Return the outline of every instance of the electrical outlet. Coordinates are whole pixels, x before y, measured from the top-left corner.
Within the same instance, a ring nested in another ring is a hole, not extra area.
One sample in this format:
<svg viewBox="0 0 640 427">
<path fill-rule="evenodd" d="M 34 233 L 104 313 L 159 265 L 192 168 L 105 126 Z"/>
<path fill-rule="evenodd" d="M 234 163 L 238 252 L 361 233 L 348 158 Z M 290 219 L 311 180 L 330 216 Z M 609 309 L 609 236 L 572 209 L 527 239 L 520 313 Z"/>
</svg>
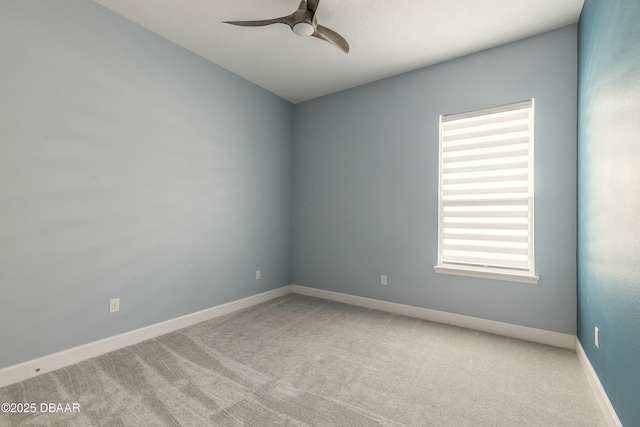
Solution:
<svg viewBox="0 0 640 427">
<path fill-rule="evenodd" d="M 382 275 L 380 276 L 381 278 L 381 285 L 387 285 L 387 275 Z"/>
<path fill-rule="evenodd" d="M 109 313 L 114 313 L 119 311 L 120 298 L 114 298 L 109 300 Z"/>
<path fill-rule="evenodd" d="M 260 280 L 261 278 L 261 272 L 262 271 L 258 270 L 256 272 L 256 280 Z"/>
<path fill-rule="evenodd" d="M 598 349 L 599 347 L 599 328 L 597 327 L 595 327 L 594 333 L 595 345 Z"/>
</svg>

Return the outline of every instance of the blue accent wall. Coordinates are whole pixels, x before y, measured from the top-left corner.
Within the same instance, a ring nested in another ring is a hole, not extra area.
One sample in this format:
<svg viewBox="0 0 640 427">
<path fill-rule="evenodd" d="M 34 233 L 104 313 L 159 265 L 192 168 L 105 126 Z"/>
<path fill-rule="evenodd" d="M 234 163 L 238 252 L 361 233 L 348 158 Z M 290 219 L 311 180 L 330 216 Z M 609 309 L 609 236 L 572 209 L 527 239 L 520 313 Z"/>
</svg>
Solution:
<svg viewBox="0 0 640 427">
<path fill-rule="evenodd" d="M 640 425 L 640 3 L 636 0 L 586 0 L 579 24 L 579 133 L 578 178 L 578 336 L 622 423 L 627 427 Z M 594 326 L 600 329 L 600 349 L 594 345 Z"/>
<path fill-rule="evenodd" d="M 89 0 L 1 0 L 0 5 L 0 368 L 290 284 L 291 246 L 292 104 L 225 70 Z M 120 312 L 107 315 L 109 298 L 120 297 Z M 257 269 L 262 271 L 262 280 L 254 280 Z"/>
<path fill-rule="evenodd" d="M 569 334 L 576 333 L 576 208 L 577 26 L 573 25 L 503 46 L 296 105 L 294 111 L 294 194 L 293 279 L 295 284 Z M 542 277 L 537 285 L 436 274 L 433 269 L 437 259 L 439 115 L 502 105 L 535 97 L 536 109 L 535 146 L 535 214 L 536 272 Z M 388 286 L 380 286 L 381 274 L 388 274 Z"/>
</svg>

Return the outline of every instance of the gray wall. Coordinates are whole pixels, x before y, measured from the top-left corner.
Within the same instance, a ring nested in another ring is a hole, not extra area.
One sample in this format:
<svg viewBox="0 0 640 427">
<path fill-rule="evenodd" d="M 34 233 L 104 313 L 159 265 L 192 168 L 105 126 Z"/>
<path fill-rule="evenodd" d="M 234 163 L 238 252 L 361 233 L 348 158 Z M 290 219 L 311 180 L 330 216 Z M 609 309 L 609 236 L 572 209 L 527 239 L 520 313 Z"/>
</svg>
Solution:
<svg viewBox="0 0 640 427">
<path fill-rule="evenodd" d="M 577 28 L 572 26 L 466 57 L 296 105 L 294 111 L 294 176 L 293 283 L 301 285 L 571 334 L 576 332 L 576 145 Z M 434 274 L 437 252 L 438 116 L 529 99 L 536 99 L 536 164 L 536 261 L 540 282 L 534 285 Z M 389 286 L 380 286 L 380 274 L 388 274 Z"/>
<path fill-rule="evenodd" d="M 88 0 L 41 1 L 2 0 L 0 8 L 0 368 L 271 289 L 290 284 L 292 129 L 292 105 Z M 121 297 L 121 312 L 107 315 L 108 299 Z M 256 269 L 262 269 L 262 281 L 255 281 Z"/>
<path fill-rule="evenodd" d="M 640 427 L 640 327 L 640 119 L 640 3 L 636 0 L 586 0 L 579 23 L 579 57 L 578 198 L 579 202 L 578 241 L 578 337 L 623 425 Z M 599 348 L 595 346 L 594 327 L 599 327 Z"/>
</svg>

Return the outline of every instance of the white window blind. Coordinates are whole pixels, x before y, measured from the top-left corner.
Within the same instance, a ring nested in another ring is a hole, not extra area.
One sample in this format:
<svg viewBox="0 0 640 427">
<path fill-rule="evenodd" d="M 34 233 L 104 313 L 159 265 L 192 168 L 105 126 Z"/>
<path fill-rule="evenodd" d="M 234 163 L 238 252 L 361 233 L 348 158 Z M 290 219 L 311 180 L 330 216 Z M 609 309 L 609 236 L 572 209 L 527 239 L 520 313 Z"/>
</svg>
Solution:
<svg viewBox="0 0 640 427">
<path fill-rule="evenodd" d="M 534 200 L 533 169 L 534 104 L 532 99 L 519 103 L 467 113 L 440 116 L 440 175 L 439 252 L 438 267 L 443 267 L 500 274 L 534 276 L 533 206 Z"/>
</svg>

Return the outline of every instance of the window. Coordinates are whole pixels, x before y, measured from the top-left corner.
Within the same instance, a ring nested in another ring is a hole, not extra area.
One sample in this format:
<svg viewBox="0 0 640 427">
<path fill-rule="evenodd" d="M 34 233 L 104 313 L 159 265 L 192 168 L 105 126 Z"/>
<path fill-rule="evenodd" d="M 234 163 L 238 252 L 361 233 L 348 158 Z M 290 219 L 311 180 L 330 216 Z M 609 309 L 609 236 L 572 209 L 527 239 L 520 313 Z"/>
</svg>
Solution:
<svg viewBox="0 0 640 427">
<path fill-rule="evenodd" d="M 532 99 L 514 104 L 465 113 L 440 116 L 439 220 L 438 261 L 435 272 L 531 283 L 538 283 L 534 267 L 534 103 Z"/>
</svg>

